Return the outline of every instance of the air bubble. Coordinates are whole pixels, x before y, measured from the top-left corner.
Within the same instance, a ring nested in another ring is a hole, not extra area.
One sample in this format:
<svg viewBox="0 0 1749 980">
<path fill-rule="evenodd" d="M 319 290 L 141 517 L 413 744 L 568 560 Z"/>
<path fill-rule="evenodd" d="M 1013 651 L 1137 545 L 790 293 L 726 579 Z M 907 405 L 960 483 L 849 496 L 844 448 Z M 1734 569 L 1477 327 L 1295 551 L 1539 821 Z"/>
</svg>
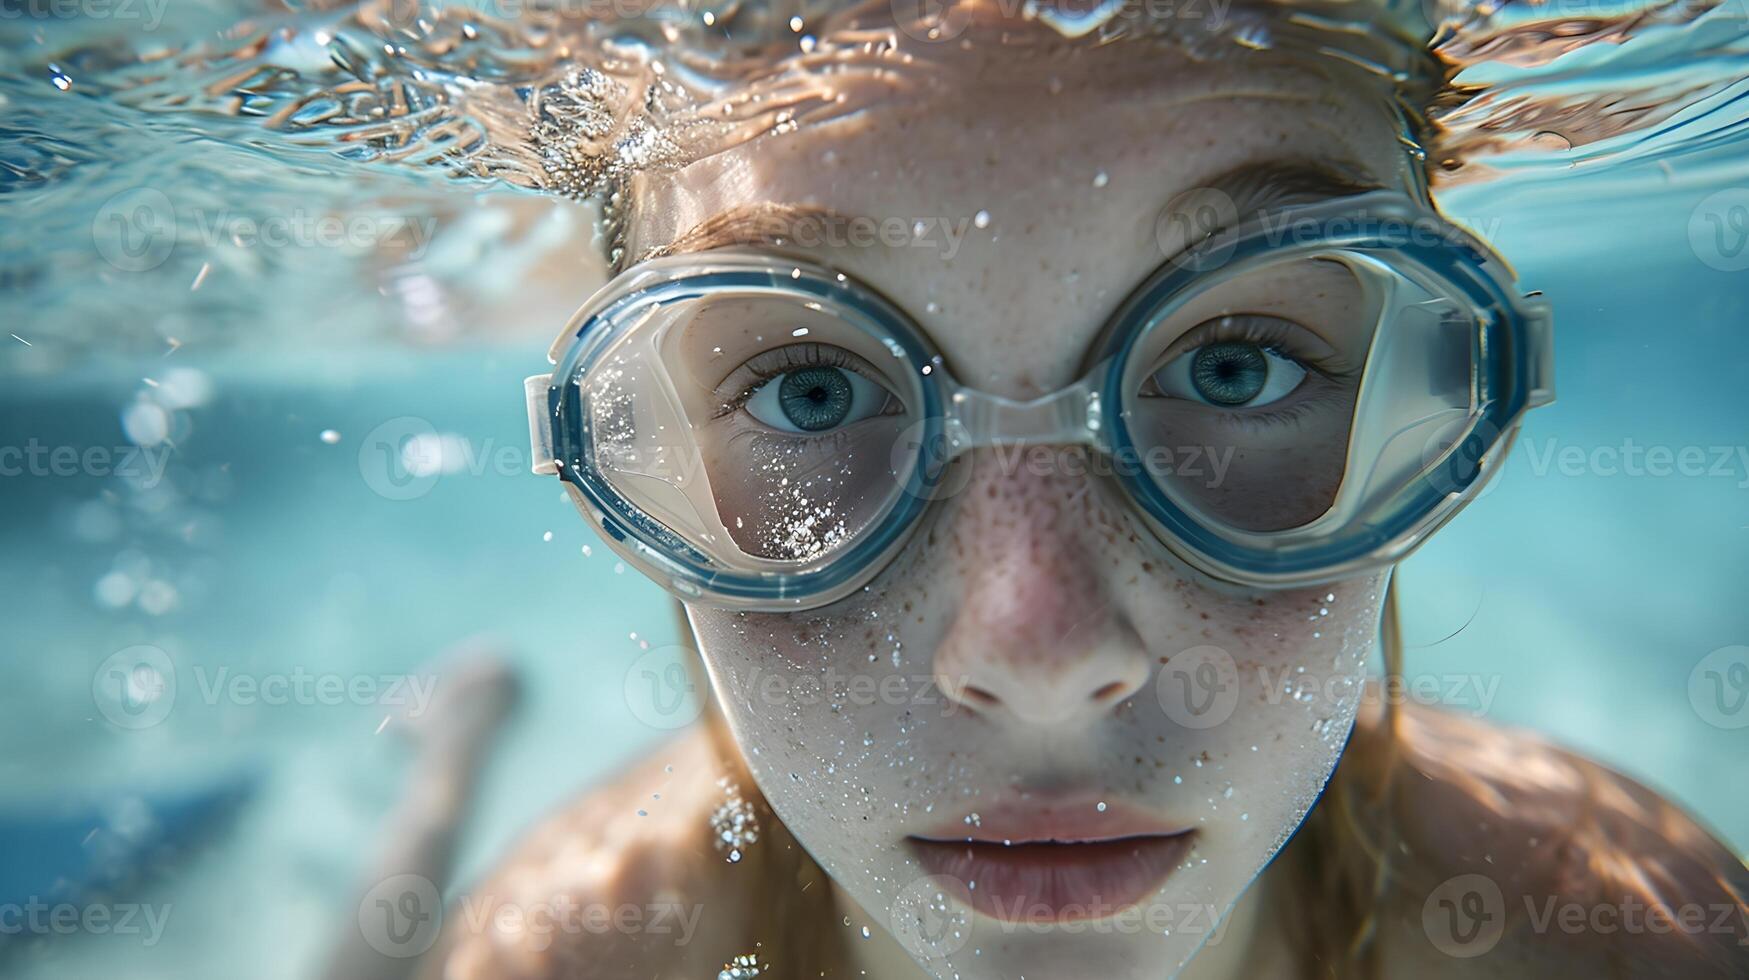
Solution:
<svg viewBox="0 0 1749 980">
<path fill-rule="evenodd" d="M 751 980 L 760 976 L 763 971 L 756 954 L 742 954 L 729 961 L 719 973 L 717 980 Z M 712 17 L 707 11 L 706 18 Z"/>
<path fill-rule="evenodd" d="M 740 862 L 743 848 L 759 841 L 759 828 L 754 810 L 744 799 L 737 784 L 729 778 L 718 779 L 718 785 L 723 791 L 726 800 L 708 817 L 714 843 L 719 853 L 727 851 L 727 860 L 731 863 Z"/>
</svg>

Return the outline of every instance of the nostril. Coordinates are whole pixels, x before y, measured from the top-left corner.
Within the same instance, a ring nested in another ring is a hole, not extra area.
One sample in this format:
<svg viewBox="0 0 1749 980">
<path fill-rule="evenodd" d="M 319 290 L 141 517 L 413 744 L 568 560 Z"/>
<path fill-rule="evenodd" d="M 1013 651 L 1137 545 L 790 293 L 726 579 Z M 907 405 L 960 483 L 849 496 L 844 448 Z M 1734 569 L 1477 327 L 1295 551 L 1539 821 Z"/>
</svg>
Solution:
<svg viewBox="0 0 1749 980">
<path fill-rule="evenodd" d="M 1102 686 L 1093 692 L 1091 696 L 1094 702 L 1102 703 L 1116 700 L 1126 695 L 1130 689 L 1129 685 L 1121 681 L 1113 681 Z"/>
</svg>

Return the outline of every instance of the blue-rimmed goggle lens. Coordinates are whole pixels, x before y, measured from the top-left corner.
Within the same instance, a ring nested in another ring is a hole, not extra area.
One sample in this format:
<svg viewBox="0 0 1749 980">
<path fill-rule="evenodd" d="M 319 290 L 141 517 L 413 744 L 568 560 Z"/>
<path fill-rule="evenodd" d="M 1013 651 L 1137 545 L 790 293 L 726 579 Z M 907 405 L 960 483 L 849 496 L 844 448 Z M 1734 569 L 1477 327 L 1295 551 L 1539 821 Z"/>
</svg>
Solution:
<svg viewBox="0 0 1749 980">
<path fill-rule="evenodd" d="M 1512 291 L 1508 275 L 1482 246 L 1446 225 L 1439 237 L 1402 239 L 1326 219 L 1286 243 L 1257 229 L 1209 244 L 1156 274 L 1112 319 L 1081 381 L 1042 399 L 1015 401 L 960 386 L 918 328 L 895 307 L 840 273 L 759 253 L 726 253 L 651 261 L 626 274 L 580 312 L 560 340 L 556 373 L 529 380 L 535 438 L 614 547 L 683 597 L 747 607 L 783 608 L 830 601 L 867 580 L 901 544 L 929 501 L 954 487 L 952 461 L 972 449 L 990 448 L 1010 467 L 1047 465 L 1058 456 L 1023 451 L 1043 444 L 1088 446 L 1169 548 L 1204 572 L 1245 585 L 1282 586 L 1334 579 L 1398 557 L 1466 500 L 1524 409 L 1549 399 L 1547 314 Z"/>
</svg>

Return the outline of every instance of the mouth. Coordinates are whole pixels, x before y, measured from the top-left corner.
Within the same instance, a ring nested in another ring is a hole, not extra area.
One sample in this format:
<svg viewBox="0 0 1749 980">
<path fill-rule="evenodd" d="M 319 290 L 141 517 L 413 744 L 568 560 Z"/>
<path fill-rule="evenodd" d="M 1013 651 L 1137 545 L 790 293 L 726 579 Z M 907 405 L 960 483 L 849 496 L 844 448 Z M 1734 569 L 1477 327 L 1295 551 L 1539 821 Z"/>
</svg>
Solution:
<svg viewBox="0 0 1749 980">
<path fill-rule="evenodd" d="M 1165 827 L 1134 812 L 1088 806 L 1014 809 L 979 815 L 937 834 L 909 836 L 906 842 L 927 873 L 951 879 L 945 885 L 960 901 L 984 916 L 1011 923 L 1067 923 L 1108 918 L 1135 906 L 1159 890 L 1190 853 L 1196 830 Z"/>
</svg>

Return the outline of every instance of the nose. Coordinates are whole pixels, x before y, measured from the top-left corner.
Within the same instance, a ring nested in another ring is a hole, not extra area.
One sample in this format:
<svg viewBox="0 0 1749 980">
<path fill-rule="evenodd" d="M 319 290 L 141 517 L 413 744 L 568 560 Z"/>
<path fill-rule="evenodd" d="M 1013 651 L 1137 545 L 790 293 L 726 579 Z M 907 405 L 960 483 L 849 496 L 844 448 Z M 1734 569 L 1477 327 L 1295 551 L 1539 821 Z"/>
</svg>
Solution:
<svg viewBox="0 0 1749 980">
<path fill-rule="evenodd" d="M 976 467 L 951 518 L 953 547 L 961 590 L 952 619 L 935 653 L 936 684 L 949 697 L 974 712 L 1011 722 L 1056 726 L 1089 724 L 1107 715 L 1147 683 L 1150 659 L 1108 577 L 1114 548 L 1129 547 L 1122 523 L 1106 512 L 1083 469 L 1073 474 L 1068 466 L 999 464 L 996 452 L 980 450 L 967 462 Z M 1079 450 L 1027 456 L 1034 463 L 1046 458 L 1062 461 Z"/>
</svg>

